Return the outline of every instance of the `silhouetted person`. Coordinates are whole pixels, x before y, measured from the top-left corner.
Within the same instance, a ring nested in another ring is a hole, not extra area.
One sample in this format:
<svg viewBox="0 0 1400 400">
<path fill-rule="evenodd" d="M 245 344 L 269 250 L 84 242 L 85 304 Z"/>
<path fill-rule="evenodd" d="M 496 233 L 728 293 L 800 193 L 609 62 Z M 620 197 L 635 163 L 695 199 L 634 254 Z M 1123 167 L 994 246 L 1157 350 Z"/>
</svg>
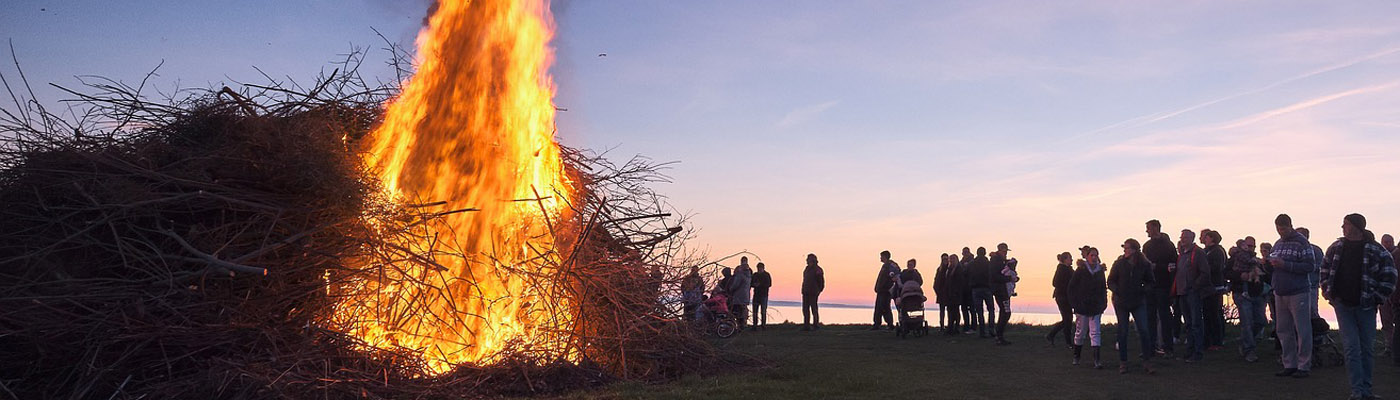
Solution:
<svg viewBox="0 0 1400 400">
<path fill-rule="evenodd" d="M 957 255 L 949 255 L 949 266 L 946 272 L 946 282 L 944 287 L 946 303 L 939 306 L 948 309 L 949 325 L 945 331 L 946 335 L 956 335 L 962 333 L 964 324 L 970 322 L 963 318 L 964 312 L 963 301 L 966 297 L 965 294 L 967 290 L 963 271 L 960 267 L 962 263 Z"/>
<path fill-rule="evenodd" d="M 1070 280 L 1074 273 L 1074 268 L 1070 266 L 1073 262 L 1073 256 L 1067 251 L 1057 256 L 1058 264 L 1052 279 L 1053 291 L 1052 296 L 1061 315 L 1061 321 L 1053 325 L 1046 337 L 1052 347 L 1055 343 L 1055 336 L 1062 331 L 1064 332 L 1064 339 L 1066 346 L 1073 346 L 1073 339 L 1075 328 L 1073 320 L 1073 313 L 1068 292 Z"/>
<path fill-rule="evenodd" d="M 1205 346 L 1203 307 L 1204 298 L 1215 290 L 1211 281 L 1209 263 L 1203 249 L 1195 244 L 1196 235 L 1194 231 L 1187 229 L 1182 231 L 1178 245 L 1178 258 L 1176 263 L 1174 291 L 1186 320 L 1189 349 L 1188 353 L 1181 358 L 1188 363 L 1197 362 L 1203 359 Z"/>
<path fill-rule="evenodd" d="M 753 274 L 752 268 L 749 266 L 747 257 L 741 257 L 740 264 L 735 268 L 732 279 L 728 288 L 730 307 L 741 330 L 746 325 L 748 320 L 746 314 L 751 301 L 751 285 Z"/>
<path fill-rule="evenodd" d="M 1011 316 L 1011 296 L 1009 284 L 1012 277 L 1001 273 L 1007 266 L 1007 254 L 1009 247 L 1004 243 L 999 243 L 997 252 L 993 253 L 990 262 L 990 284 L 992 291 L 992 295 L 1001 314 L 997 320 L 994 333 L 997 345 L 1007 345 L 1012 343 L 1005 339 L 1005 330 Z"/>
<path fill-rule="evenodd" d="M 1161 223 L 1155 219 L 1146 222 L 1147 241 L 1143 243 L 1143 254 L 1153 263 L 1154 281 L 1158 283 L 1147 299 L 1149 332 L 1158 349 L 1169 358 L 1173 356 L 1173 341 L 1179 332 L 1172 309 L 1174 304 L 1171 284 L 1174 280 L 1174 266 L 1177 256 L 1176 248 L 1165 234 L 1161 232 Z"/>
<path fill-rule="evenodd" d="M 1255 362 L 1259 359 L 1256 352 L 1257 344 L 1257 337 L 1261 334 L 1267 323 L 1264 307 L 1265 284 L 1267 279 L 1262 263 L 1255 253 L 1256 241 L 1255 237 L 1245 237 L 1231 261 L 1231 267 L 1226 274 L 1231 292 L 1239 315 L 1240 337 L 1240 350 L 1247 362 Z"/>
<path fill-rule="evenodd" d="M 1128 341 L 1131 326 L 1129 322 L 1135 322 L 1141 344 L 1140 355 L 1144 369 L 1148 374 L 1156 373 L 1149 362 L 1154 352 L 1152 341 L 1147 322 L 1147 298 L 1154 287 L 1155 279 L 1151 263 L 1141 251 L 1139 242 L 1133 239 L 1127 239 L 1123 245 L 1123 255 L 1116 260 L 1107 278 L 1107 287 L 1113 291 L 1112 298 L 1117 320 L 1117 345 L 1119 352 L 1120 365 L 1119 372 L 1125 375 L 1128 371 Z"/>
<path fill-rule="evenodd" d="M 1272 286 L 1275 292 L 1276 322 L 1276 331 L 1282 350 L 1282 362 L 1284 369 L 1275 375 L 1281 377 L 1309 377 L 1313 345 L 1313 338 L 1311 312 L 1311 291 L 1309 278 L 1316 268 L 1317 257 L 1309 240 L 1295 230 L 1290 216 L 1281 213 L 1274 222 L 1281 238 L 1275 242 L 1267 261 L 1273 268 Z"/>
<path fill-rule="evenodd" d="M 923 279 L 921 273 L 916 268 L 917 261 L 914 259 L 907 260 L 906 268 L 899 273 L 899 280 L 901 284 L 905 282 L 912 281 L 918 282 L 921 287 L 923 283 Z"/>
<path fill-rule="evenodd" d="M 1209 267 L 1208 273 L 1210 277 L 1212 288 L 1202 295 L 1202 304 L 1204 327 L 1205 344 L 1208 350 L 1218 350 L 1223 348 L 1223 341 L 1225 320 L 1223 310 L 1223 294 L 1226 293 L 1225 271 L 1227 267 L 1227 252 L 1220 243 L 1222 239 L 1218 232 L 1210 229 L 1204 229 L 1200 237 Z"/>
<path fill-rule="evenodd" d="M 1319 305 L 1317 299 L 1320 294 L 1320 269 L 1325 257 L 1325 251 L 1315 243 L 1311 242 L 1310 231 L 1304 227 L 1298 227 L 1294 229 L 1305 238 L 1309 240 L 1310 245 L 1313 249 L 1315 257 L 1314 266 L 1314 271 L 1308 278 L 1311 290 L 1310 305 L 1311 303 L 1311 318 L 1315 320 L 1321 318 L 1319 311 Z"/>
<path fill-rule="evenodd" d="M 894 329 L 891 290 L 894 286 L 900 270 L 897 264 L 891 260 L 891 255 L 889 251 L 881 251 L 880 256 L 881 265 L 876 279 L 874 289 L 876 296 L 873 315 L 873 325 L 870 330 L 880 330 L 882 319 L 889 329 Z"/>
<path fill-rule="evenodd" d="M 682 318 L 685 320 L 694 320 L 696 316 L 697 310 L 703 301 L 704 293 L 704 285 L 703 278 L 699 275 L 699 266 L 692 266 L 689 274 L 684 277 L 681 282 L 681 286 L 683 307 L 683 313 Z"/>
<path fill-rule="evenodd" d="M 772 285 L 772 279 L 770 274 L 766 270 L 764 263 L 760 262 L 756 264 L 757 271 L 753 275 L 751 286 L 753 290 L 752 306 L 753 322 L 752 331 L 766 327 L 766 316 L 768 304 L 769 291 Z"/>
<path fill-rule="evenodd" d="M 935 303 L 939 305 L 940 314 L 939 317 L 939 327 L 946 330 L 948 326 L 948 310 L 945 286 L 947 282 L 947 278 L 949 267 L 949 254 L 943 253 L 941 257 L 940 265 L 935 271 L 933 286 Z"/>
<path fill-rule="evenodd" d="M 1328 248 L 1320 274 L 1322 294 L 1334 308 L 1345 349 L 1346 363 L 1352 398 L 1372 399 L 1373 357 L 1372 351 L 1376 330 L 1376 306 L 1387 301 L 1394 291 L 1397 279 L 1397 273 L 1391 253 L 1375 240 L 1374 234 L 1366 229 L 1367 223 L 1366 218 L 1358 213 L 1345 216 L 1342 224 L 1343 236 Z"/>
<path fill-rule="evenodd" d="M 818 262 L 817 256 L 808 253 L 806 260 L 806 266 L 803 272 L 803 277 L 801 289 L 802 297 L 802 307 L 804 320 L 802 330 L 820 329 L 820 321 L 818 305 L 819 297 L 825 286 L 824 273 Z"/>
<path fill-rule="evenodd" d="M 971 283 L 969 279 L 972 261 L 975 259 L 969 247 L 963 247 L 961 262 L 959 266 L 960 282 L 963 288 L 962 293 L 961 309 L 963 314 L 964 333 L 970 333 L 980 328 L 979 322 L 974 316 L 974 308 L 980 308 L 980 303 L 978 303 L 972 290 Z"/>
<path fill-rule="evenodd" d="M 1391 299 L 1382 304 L 1378 308 L 1378 313 L 1380 317 L 1382 341 L 1384 341 L 1385 345 L 1382 355 L 1392 355 L 1394 350 L 1393 345 L 1394 321 L 1395 302 L 1393 294 Z M 1394 254 L 1396 250 L 1396 246 L 1393 236 L 1389 234 L 1383 234 L 1381 240 L 1381 246 L 1388 252 Z"/>
<path fill-rule="evenodd" d="M 994 332 L 991 325 L 995 320 L 995 305 L 991 290 L 991 272 L 990 261 L 986 255 L 986 247 L 978 247 L 977 252 L 977 257 L 972 260 L 969 270 L 968 281 L 974 297 L 974 310 L 973 315 L 977 322 L 979 338 L 991 337 Z"/>
</svg>

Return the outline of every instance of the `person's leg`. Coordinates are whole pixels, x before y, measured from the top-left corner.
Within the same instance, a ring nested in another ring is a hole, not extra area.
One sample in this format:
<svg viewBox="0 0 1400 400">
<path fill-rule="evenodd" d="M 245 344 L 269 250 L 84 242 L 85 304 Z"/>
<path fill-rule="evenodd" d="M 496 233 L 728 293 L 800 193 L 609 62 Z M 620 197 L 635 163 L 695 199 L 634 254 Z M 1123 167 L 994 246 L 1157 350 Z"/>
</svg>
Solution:
<svg viewBox="0 0 1400 400">
<path fill-rule="evenodd" d="M 1075 314 L 1074 347 L 1074 365 L 1078 365 L 1081 357 L 1083 347 L 1085 343 L 1085 339 L 1089 337 L 1088 320 L 1088 315 Z"/>
<path fill-rule="evenodd" d="M 1254 320 L 1253 334 L 1256 339 L 1256 346 L 1259 337 L 1264 333 L 1268 323 L 1268 317 L 1265 310 L 1266 305 L 1268 304 L 1264 296 L 1254 296 L 1249 299 L 1253 303 L 1254 317 L 1253 322 Z"/>
<path fill-rule="evenodd" d="M 1301 297 L 1293 300 L 1298 311 L 1293 315 L 1298 338 L 1297 340 L 1298 350 L 1298 369 L 1301 371 L 1310 371 L 1313 348 L 1313 320 L 1312 315 L 1314 312 L 1312 307 L 1317 303 L 1313 294 L 1304 292 Z"/>
<path fill-rule="evenodd" d="M 1383 351 L 1390 352 L 1393 344 L 1392 340 L 1393 324 L 1393 304 L 1387 303 L 1378 307 L 1377 311 L 1379 315 L 1381 324 L 1381 336 L 1384 343 Z"/>
<path fill-rule="evenodd" d="M 1186 308 L 1185 310 L 1190 343 L 1190 351 L 1187 358 L 1191 360 L 1198 360 L 1203 358 L 1205 345 L 1204 340 L 1203 298 L 1199 294 L 1193 293 L 1189 293 L 1183 297 L 1186 299 Z"/>
<path fill-rule="evenodd" d="M 882 292 L 878 291 L 877 292 L 872 314 L 872 328 L 877 328 L 881 325 L 882 305 L 887 309 L 888 307 L 888 295 Z"/>
<path fill-rule="evenodd" d="M 1371 347 L 1371 343 L 1363 341 L 1361 332 L 1362 328 L 1360 308 L 1341 305 L 1334 303 L 1333 305 L 1338 322 L 1340 334 L 1343 342 L 1347 373 L 1352 397 L 1358 397 L 1366 395 L 1363 373 L 1363 353 Z"/>
<path fill-rule="evenodd" d="M 802 294 L 802 304 L 803 324 L 804 328 L 810 327 L 811 313 L 814 309 L 814 303 L 813 296 L 808 294 Z"/>
<path fill-rule="evenodd" d="M 891 308 L 893 305 L 893 296 L 887 293 L 885 296 L 885 301 L 881 305 L 881 314 L 887 327 L 892 328 L 894 327 L 894 321 L 893 312 Z"/>
<path fill-rule="evenodd" d="M 996 333 L 999 342 L 1006 343 L 1005 336 L 1005 330 L 1011 316 L 1011 300 L 1009 295 L 1003 297 L 999 296 L 998 300 L 1000 311 L 1001 313 L 997 322 Z"/>
<path fill-rule="evenodd" d="M 1202 297 L 1202 311 L 1205 342 L 1206 347 L 1213 347 L 1217 345 L 1217 340 L 1216 336 L 1217 330 L 1217 315 L 1222 311 L 1219 302 L 1219 296 L 1212 294 L 1207 294 Z"/>
<path fill-rule="evenodd" d="M 1285 369 L 1298 369 L 1299 348 L 1298 337 L 1299 330 L 1295 327 L 1298 322 L 1294 320 L 1297 306 L 1295 296 L 1275 296 L 1276 322 L 1276 332 L 1282 353 L 1282 364 Z"/>
<path fill-rule="evenodd" d="M 1062 318 L 1061 322 L 1064 330 L 1066 345 L 1072 345 L 1074 329 L 1074 316 L 1071 305 L 1066 298 L 1058 304 Z"/>
<path fill-rule="evenodd" d="M 1377 329 L 1376 323 L 1377 317 L 1377 308 L 1372 307 L 1358 309 L 1358 328 L 1362 362 L 1361 367 L 1362 387 L 1364 391 L 1363 395 L 1368 396 L 1372 395 L 1372 389 L 1374 366 L 1374 357 L 1373 346 Z"/>
<path fill-rule="evenodd" d="M 1094 367 L 1098 369 L 1102 368 L 1101 355 L 1100 351 L 1102 345 L 1101 322 L 1102 313 L 1090 317 L 1090 324 L 1091 346 L 1093 349 L 1094 363 Z"/>
<path fill-rule="evenodd" d="M 1149 314 L 1147 304 L 1144 303 L 1135 308 L 1130 312 L 1132 320 L 1134 321 L 1137 328 L 1140 345 L 1140 358 L 1145 361 L 1151 359 L 1154 354 L 1152 346 L 1153 340 L 1147 316 Z"/>
<path fill-rule="evenodd" d="M 1255 327 L 1256 323 L 1255 319 L 1255 304 L 1246 293 L 1234 293 L 1233 298 L 1239 313 L 1240 341 L 1240 351 L 1247 359 L 1254 353 L 1256 346 Z"/>
<path fill-rule="evenodd" d="M 1400 365 L 1400 351 L 1393 350 L 1391 354 L 1393 359 L 1393 361 L 1396 365 Z M 1394 313 L 1392 316 L 1393 320 L 1400 321 L 1400 307 L 1394 307 L 1392 311 Z M 1392 334 L 1391 338 L 1392 342 L 1400 341 L 1400 329 L 1396 329 Z"/>
<path fill-rule="evenodd" d="M 1156 309 L 1149 311 L 1156 314 L 1158 324 L 1154 336 L 1158 346 L 1162 350 L 1165 355 L 1170 356 L 1174 353 L 1174 347 L 1172 341 L 1174 336 L 1172 324 L 1172 316 L 1171 309 L 1172 299 L 1168 291 L 1164 290 L 1159 290 L 1154 293 L 1157 301 L 1155 305 Z"/>
<path fill-rule="evenodd" d="M 1120 363 L 1126 364 L 1128 352 L 1128 339 L 1130 335 L 1130 328 L 1129 323 L 1131 316 L 1131 310 L 1127 308 L 1121 308 L 1115 305 L 1114 309 L 1117 322 L 1116 342 L 1119 354 Z"/>
</svg>

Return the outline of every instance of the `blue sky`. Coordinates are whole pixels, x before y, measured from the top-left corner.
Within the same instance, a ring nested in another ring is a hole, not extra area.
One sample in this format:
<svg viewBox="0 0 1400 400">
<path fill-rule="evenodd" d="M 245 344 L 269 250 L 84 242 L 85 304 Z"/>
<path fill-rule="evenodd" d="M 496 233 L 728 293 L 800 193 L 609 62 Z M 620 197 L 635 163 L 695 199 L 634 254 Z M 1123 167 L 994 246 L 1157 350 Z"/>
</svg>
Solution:
<svg viewBox="0 0 1400 400">
<path fill-rule="evenodd" d="M 932 269 L 939 253 L 1008 241 L 1023 264 L 1023 294 L 1045 294 L 1054 254 L 1088 243 L 1111 250 L 1126 237 L 1142 237 L 1142 221 L 1160 217 L 1169 231 L 1214 227 L 1231 240 L 1249 233 L 1269 242 L 1273 214 L 1288 212 L 1323 238 L 1336 237 L 1342 214 L 1364 212 L 1377 232 L 1400 228 L 1394 184 L 1400 177 L 1400 3 L 1384 1 L 1139 1 L 990 2 L 986 1 L 752 2 L 556 1 L 556 83 L 560 139 L 566 144 L 682 162 L 670 171 L 676 183 L 660 187 L 678 208 L 693 212 L 702 237 L 694 244 L 719 255 L 745 249 L 757 252 L 778 275 L 775 297 L 794 299 L 803 255 L 815 251 L 839 281 L 830 293 L 834 301 L 864 303 L 878 251 L 889 248 L 897 259 L 917 257 Z M 157 88 L 204 87 L 231 80 L 258 82 L 257 68 L 306 81 L 353 45 L 381 48 L 371 26 L 400 44 L 410 46 L 429 2 L 377 0 L 270 2 L 126 2 L 17 0 L 0 15 L 0 38 L 11 39 L 31 81 L 73 85 L 73 75 L 94 74 L 135 82 L 164 59 Z M 40 87 L 40 99 L 50 103 L 60 96 Z M 393 79 L 377 63 L 369 72 Z"/>
</svg>

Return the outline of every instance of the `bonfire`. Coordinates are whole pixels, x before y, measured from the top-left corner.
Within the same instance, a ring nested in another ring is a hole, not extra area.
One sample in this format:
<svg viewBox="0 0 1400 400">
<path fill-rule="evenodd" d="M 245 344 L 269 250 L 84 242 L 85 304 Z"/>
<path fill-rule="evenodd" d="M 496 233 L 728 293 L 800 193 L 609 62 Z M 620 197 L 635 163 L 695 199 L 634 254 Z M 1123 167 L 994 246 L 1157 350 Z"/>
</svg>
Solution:
<svg viewBox="0 0 1400 400">
<path fill-rule="evenodd" d="M 413 75 L 398 87 L 369 87 L 357 71 L 365 53 L 357 53 L 308 88 L 288 83 L 219 88 L 175 99 L 151 100 L 138 88 L 102 79 L 72 92 L 83 118 L 61 118 L 31 100 L 3 118 L 0 176 L 0 344 L 0 391 L 21 398 L 451 398 L 508 393 L 531 394 L 623 379 L 660 380 L 703 369 L 718 358 L 714 349 L 677 319 L 677 284 L 689 266 L 703 263 L 683 246 L 690 232 L 649 184 L 664 181 L 663 165 L 638 157 L 618 165 L 590 152 L 561 147 L 555 140 L 549 5 L 542 0 L 440 1 L 419 38 Z"/>
</svg>

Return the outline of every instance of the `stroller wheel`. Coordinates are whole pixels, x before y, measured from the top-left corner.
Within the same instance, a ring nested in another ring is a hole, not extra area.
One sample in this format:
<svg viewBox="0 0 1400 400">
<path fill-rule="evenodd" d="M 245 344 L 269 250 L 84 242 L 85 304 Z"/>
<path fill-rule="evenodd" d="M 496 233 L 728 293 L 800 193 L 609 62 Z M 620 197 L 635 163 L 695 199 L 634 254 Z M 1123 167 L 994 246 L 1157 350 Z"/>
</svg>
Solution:
<svg viewBox="0 0 1400 400">
<path fill-rule="evenodd" d="M 719 321 L 716 326 L 716 333 L 718 337 L 723 338 L 728 338 L 733 336 L 738 332 L 737 325 L 732 321 Z"/>
</svg>

